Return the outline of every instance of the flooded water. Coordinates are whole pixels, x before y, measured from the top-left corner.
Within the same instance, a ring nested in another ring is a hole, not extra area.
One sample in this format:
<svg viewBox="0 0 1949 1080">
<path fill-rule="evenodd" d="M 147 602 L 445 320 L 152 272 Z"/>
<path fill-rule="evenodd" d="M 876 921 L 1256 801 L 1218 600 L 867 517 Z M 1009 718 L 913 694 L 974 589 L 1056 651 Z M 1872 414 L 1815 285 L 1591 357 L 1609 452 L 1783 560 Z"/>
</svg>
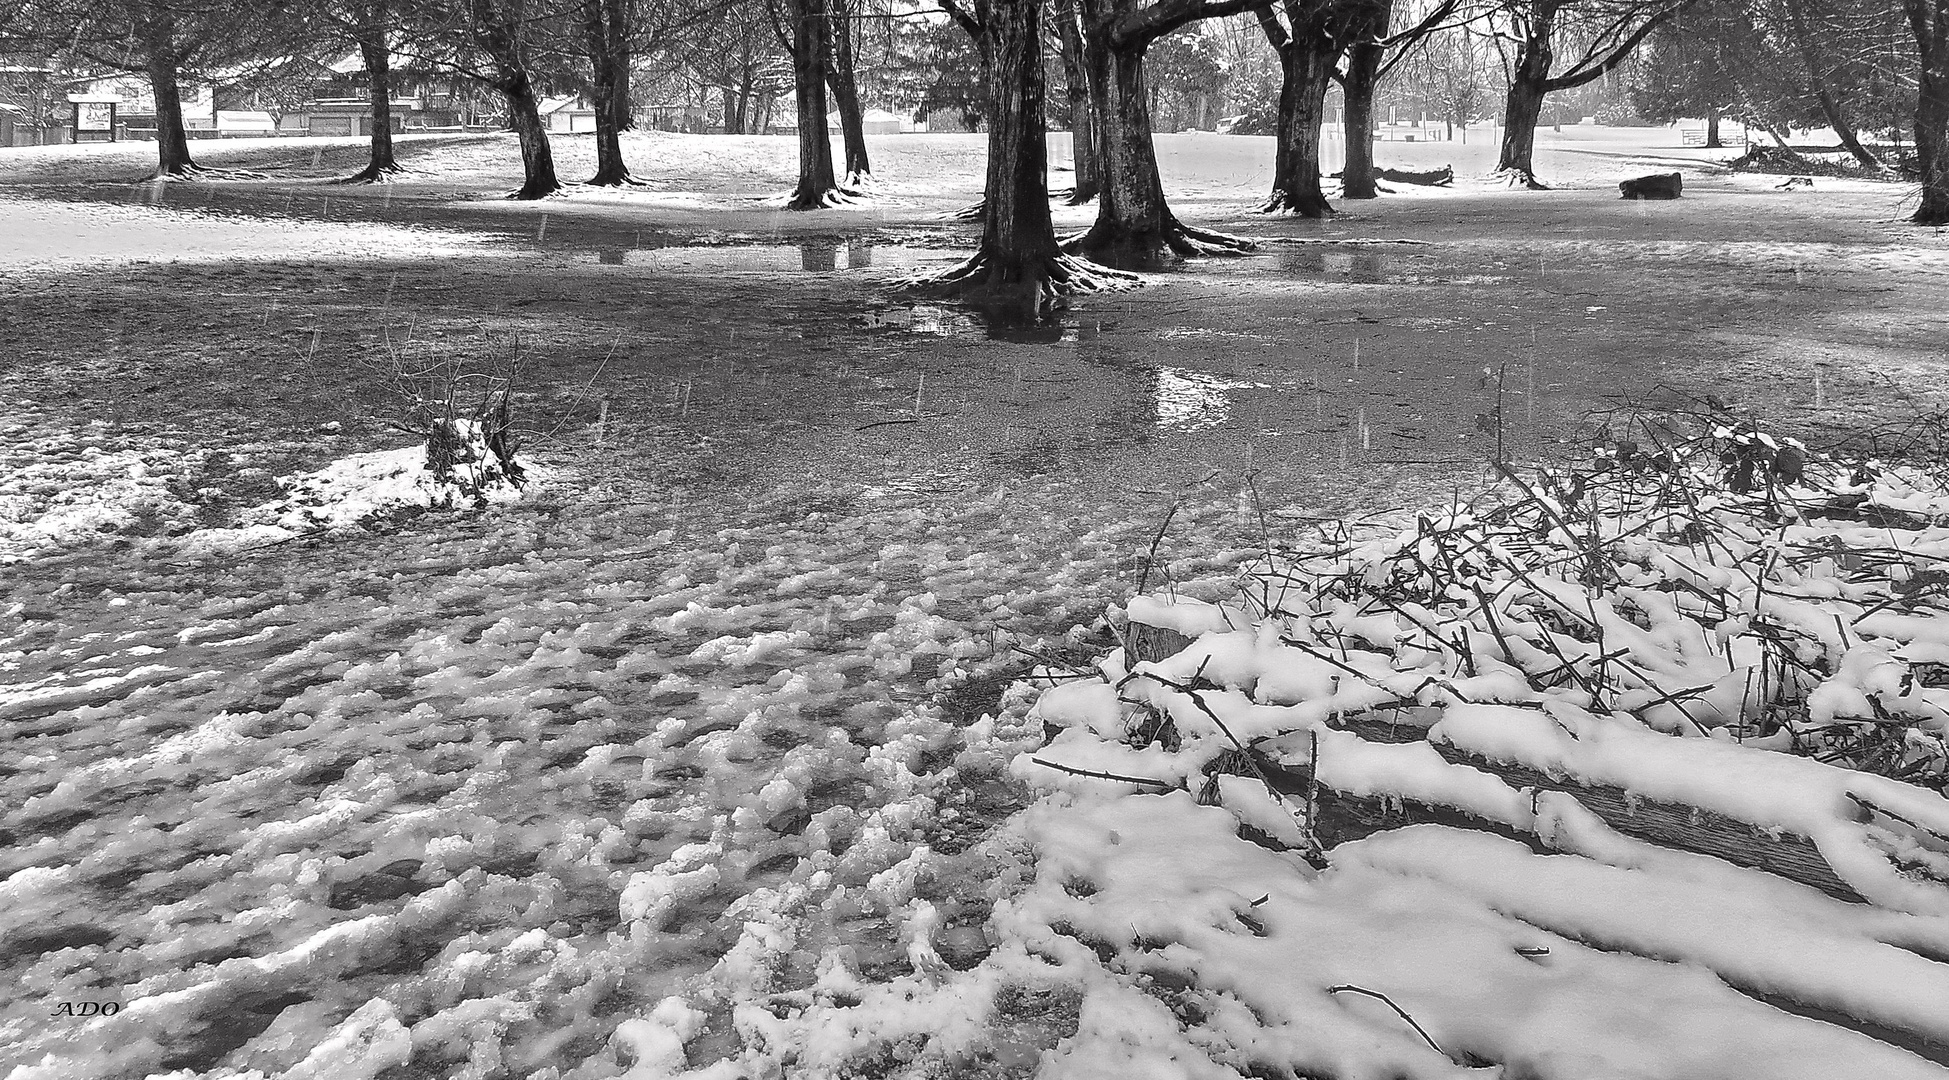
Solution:
<svg viewBox="0 0 1949 1080">
<path fill-rule="evenodd" d="M 9 439 L 18 461 L 0 480 L 0 525 L 73 524 L 0 579 L 0 715 L 18 752 L 0 776 L 0 885 L 39 929 L 0 948 L 0 976 L 51 995 L 114 994 L 138 1020 L 53 1029 L 19 1003 L 0 1016 L 33 1060 L 49 1053 L 93 1077 L 288 1069 L 358 1007 L 382 997 L 412 1031 L 412 1075 L 456 1075 L 468 1058 L 608 1071 L 610 1032 L 666 994 L 708 985 L 798 991 L 835 971 L 874 980 L 911 971 L 915 902 L 935 905 L 942 954 L 973 962 L 995 866 L 968 852 L 1021 801 L 1005 765 L 1040 736 L 1024 723 L 1030 656 L 1084 655 L 1111 642 L 1093 622 L 1142 582 L 1210 591 L 1255 551 L 1297 538 L 1314 518 L 1426 505 L 1475 487 L 1488 460 L 1558 454 L 1592 407 L 1648 391 L 1665 359 L 1612 346 L 1614 301 L 1572 295 L 1539 307 L 1534 273 L 1457 249 L 1298 246 L 1191 264 L 1026 328 L 890 290 L 891 272 L 949 262 L 965 237 L 685 235 L 563 214 L 519 218 L 405 200 L 221 194 L 186 184 L 121 197 L 117 212 L 186 210 L 213 230 L 198 261 L 145 263 L 184 223 L 46 215 L 123 258 L 20 278 L 0 331 L 20 345 Z M 523 454 L 552 476 L 527 505 L 491 514 L 405 515 L 368 531 L 192 557 L 173 546 L 263 496 L 268 474 L 390 443 L 388 379 L 425 364 L 488 373 L 523 355 L 515 409 L 534 428 Z"/>
</svg>

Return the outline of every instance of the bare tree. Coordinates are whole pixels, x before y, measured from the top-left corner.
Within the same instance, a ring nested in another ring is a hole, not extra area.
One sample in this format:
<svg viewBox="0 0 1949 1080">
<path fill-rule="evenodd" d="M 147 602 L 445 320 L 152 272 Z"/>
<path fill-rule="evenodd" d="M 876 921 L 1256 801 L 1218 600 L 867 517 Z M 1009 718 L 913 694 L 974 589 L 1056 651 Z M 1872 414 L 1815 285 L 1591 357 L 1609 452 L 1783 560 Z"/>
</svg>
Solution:
<svg viewBox="0 0 1949 1080">
<path fill-rule="evenodd" d="M 783 0 L 772 7 L 775 30 L 792 57 L 799 144 L 799 182 L 786 208 L 793 210 L 814 210 L 843 203 L 853 192 L 839 185 L 826 124 L 831 42 L 829 0 Z"/>
<path fill-rule="evenodd" d="M 1496 41 L 1504 48 L 1509 83 L 1505 104 L 1505 131 L 1496 170 L 1513 182 L 1538 190 L 1547 187 L 1536 179 L 1533 162 L 1535 134 L 1546 94 L 1586 85 L 1618 67 L 1648 34 L 1675 15 L 1689 0 L 1497 0 L 1492 19 Z M 1556 51 L 1566 41 L 1582 42 L 1573 62 L 1559 71 Z"/>
<path fill-rule="evenodd" d="M 1322 192 L 1320 149 L 1325 117 L 1325 98 L 1338 56 L 1367 18 L 1359 0 L 1284 0 L 1284 24 L 1270 4 L 1255 10 L 1268 40 L 1280 54 L 1282 72 L 1272 190 L 1262 212 L 1287 212 L 1317 219 L 1334 213 Z"/>
<path fill-rule="evenodd" d="M 1921 182 L 1921 198 L 1912 220 L 1919 224 L 1941 226 L 1949 223 L 1949 0 L 1903 0 L 1903 10 L 1912 31 L 1920 61 L 1914 131 Z"/>
<path fill-rule="evenodd" d="M 1183 256 L 1251 250 L 1255 245 L 1241 238 L 1192 228 L 1178 220 L 1168 206 L 1157 165 L 1144 63 L 1148 46 L 1166 33 L 1199 20 L 1246 11 L 1258 6 L 1259 0 L 1078 0 L 1092 109 L 1102 139 L 1103 189 L 1098 199 L 1098 216 L 1089 230 L 1064 244 L 1065 249 L 1113 265 L 1143 265 L 1172 254 Z"/>
<path fill-rule="evenodd" d="M 1343 89 L 1346 148 L 1342 187 L 1343 197 L 1353 199 L 1376 198 L 1378 193 L 1374 177 L 1375 95 L 1381 81 L 1441 29 L 1450 29 L 1461 0 L 1443 0 L 1408 26 L 1389 36 L 1388 30 L 1395 13 L 1394 0 L 1356 0 L 1347 28 L 1350 39 L 1343 54 L 1343 64 L 1338 76 Z"/>
<path fill-rule="evenodd" d="M 1084 56 L 1083 31 L 1078 0 L 1054 0 L 1051 15 L 1055 25 L 1065 76 L 1065 91 L 1071 123 L 1072 156 L 1075 182 L 1066 200 L 1073 205 L 1081 205 L 1098 196 L 1102 188 L 1103 176 L 1101 137 L 1091 103 L 1090 70 Z"/>
<path fill-rule="evenodd" d="M 474 70 L 475 76 L 502 95 L 509 109 L 510 124 L 519 139 L 524 175 L 523 184 L 509 197 L 526 200 L 545 198 L 563 187 L 556 172 L 549 137 L 539 109 L 539 94 L 531 61 L 538 17 L 535 0 L 468 0 L 470 44 L 485 62 Z"/>
<path fill-rule="evenodd" d="M 182 76 L 204 74 L 214 69 L 276 55 L 280 45 L 308 31 L 301 19 L 288 19 L 282 9 L 241 8 L 223 0 L 45 0 L 31 9 L 23 5 L 14 13 L 24 26 L 30 13 L 41 42 L 66 43 L 75 55 L 100 69 L 146 75 L 155 98 L 158 163 L 153 179 L 184 178 L 201 172 L 190 154 L 181 98 Z"/>
<path fill-rule="evenodd" d="M 394 7 L 391 0 L 347 0 L 343 3 L 330 3 L 326 9 L 342 32 L 349 36 L 358 49 L 367 73 L 369 102 L 372 113 L 368 164 L 356 173 L 337 182 L 343 183 L 374 183 L 383 181 L 400 171 L 393 148 L 391 39 L 396 29 Z"/>
<path fill-rule="evenodd" d="M 843 188 L 858 188 L 872 182 L 872 172 L 864 137 L 863 112 L 856 80 L 854 43 L 857 36 L 857 0 L 829 0 L 832 10 L 826 27 L 830 35 L 831 63 L 827 72 L 827 82 L 840 119 L 844 157 Z"/>
<path fill-rule="evenodd" d="M 963 297 L 1011 321 L 1034 319 L 1071 294 L 1135 281 L 1132 277 L 1062 254 L 1054 231 L 1046 182 L 1045 78 L 1041 0 L 976 0 L 958 15 L 975 26 L 980 53 L 986 58 L 992 114 L 988 128 L 988 156 L 983 236 L 978 252 L 959 267 L 917 283 L 930 291 Z"/>
</svg>

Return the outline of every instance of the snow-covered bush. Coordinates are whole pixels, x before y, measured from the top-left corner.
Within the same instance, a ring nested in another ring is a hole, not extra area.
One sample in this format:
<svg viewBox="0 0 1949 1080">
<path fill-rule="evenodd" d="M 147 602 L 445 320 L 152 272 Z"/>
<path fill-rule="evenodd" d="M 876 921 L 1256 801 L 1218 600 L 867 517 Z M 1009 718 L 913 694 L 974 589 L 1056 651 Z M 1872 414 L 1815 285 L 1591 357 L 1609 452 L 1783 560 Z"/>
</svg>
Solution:
<svg viewBox="0 0 1949 1080">
<path fill-rule="evenodd" d="M 1240 612 L 1290 644 L 1342 660 L 1344 683 L 1374 685 L 1333 690 L 1359 708 L 1375 694 L 1426 704 L 1557 700 L 1604 715 L 1625 716 L 1672 735 L 1725 739 L 1792 752 L 1937 787 L 1949 779 L 1949 487 L 1930 469 L 1814 453 L 1801 444 L 1735 421 L 1685 439 L 1646 426 L 1606 439 L 1586 465 L 1525 475 L 1506 469 L 1497 492 L 1418 520 L 1410 531 L 1364 537 L 1337 527 L 1297 554 L 1269 558 L 1248 575 Z M 1346 664 L 1350 649 L 1369 660 Z"/>
</svg>

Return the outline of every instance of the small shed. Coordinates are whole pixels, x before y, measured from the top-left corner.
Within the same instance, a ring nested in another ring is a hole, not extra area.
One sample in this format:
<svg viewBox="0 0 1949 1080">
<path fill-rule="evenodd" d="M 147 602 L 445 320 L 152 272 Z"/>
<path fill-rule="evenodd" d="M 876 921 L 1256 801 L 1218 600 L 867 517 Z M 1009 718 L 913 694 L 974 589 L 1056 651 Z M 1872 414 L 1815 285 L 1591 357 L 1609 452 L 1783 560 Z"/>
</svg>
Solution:
<svg viewBox="0 0 1949 1080">
<path fill-rule="evenodd" d="M 866 109 L 862 115 L 862 129 L 864 134 L 897 134 L 907 129 L 907 123 L 900 115 L 881 109 Z M 841 131 L 841 119 L 838 111 L 832 111 L 827 118 L 828 131 L 837 132 Z"/>
<path fill-rule="evenodd" d="M 342 98 L 338 99 L 322 99 L 311 102 L 305 109 L 307 133 L 313 136 L 370 136 L 373 126 L 373 115 L 370 100 L 363 98 Z M 395 99 L 391 103 L 391 126 L 395 133 L 403 131 L 405 118 L 415 105 L 413 99 Z"/>
<path fill-rule="evenodd" d="M 220 137 L 267 137 L 277 133 L 277 122 L 270 112 L 254 110 L 215 110 L 215 129 Z"/>
<path fill-rule="evenodd" d="M 580 97 L 562 97 L 547 99 L 540 103 L 539 111 L 550 134 L 567 134 L 592 132 L 596 130 L 596 112 L 590 104 Z"/>
</svg>

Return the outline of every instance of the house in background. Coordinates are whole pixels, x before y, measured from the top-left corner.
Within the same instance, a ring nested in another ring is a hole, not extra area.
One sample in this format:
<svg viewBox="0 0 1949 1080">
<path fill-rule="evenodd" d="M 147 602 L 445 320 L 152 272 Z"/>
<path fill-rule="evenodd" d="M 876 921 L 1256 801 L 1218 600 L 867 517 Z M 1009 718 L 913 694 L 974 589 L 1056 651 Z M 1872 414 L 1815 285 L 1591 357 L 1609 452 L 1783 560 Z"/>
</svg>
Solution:
<svg viewBox="0 0 1949 1080">
<path fill-rule="evenodd" d="M 864 134 L 894 134 L 928 131 L 928 126 L 884 109 L 865 109 L 862 114 L 862 128 Z M 797 131 L 796 114 L 785 108 L 772 118 L 768 126 L 768 133 L 789 133 Z M 834 110 L 827 115 L 826 125 L 829 132 L 838 133 L 842 130 L 839 111 Z"/>
<path fill-rule="evenodd" d="M 69 109 L 64 99 L 72 82 L 52 59 L 42 61 L 16 56 L 0 55 L 0 147 L 29 146 L 66 142 L 70 138 Z"/>
<path fill-rule="evenodd" d="M 593 133 L 596 129 L 596 110 L 580 95 L 545 99 L 539 105 L 539 111 L 549 134 Z"/>
</svg>

